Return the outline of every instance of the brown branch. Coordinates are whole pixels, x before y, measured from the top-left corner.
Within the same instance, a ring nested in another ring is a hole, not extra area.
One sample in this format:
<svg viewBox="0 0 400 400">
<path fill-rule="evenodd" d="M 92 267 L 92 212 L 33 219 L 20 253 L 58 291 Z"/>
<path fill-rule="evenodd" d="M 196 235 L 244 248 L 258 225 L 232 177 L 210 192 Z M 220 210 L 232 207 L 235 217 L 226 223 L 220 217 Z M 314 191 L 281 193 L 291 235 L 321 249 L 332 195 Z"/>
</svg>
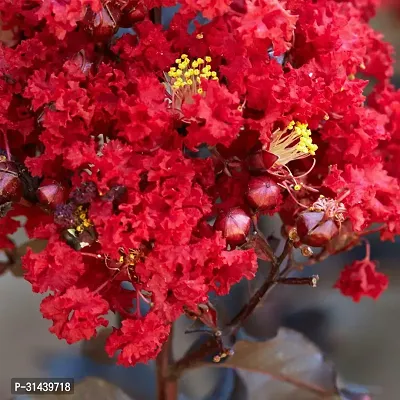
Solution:
<svg viewBox="0 0 400 400">
<path fill-rule="evenodd" d="M 251 298 L 249 302 L 245 305 L 224 329 L 205 343 L 198 349 L 185 355 L 183 358 L 170 366 L 170 375 L 177 379 L 182 373 L 186 369 L 198 366 L 198 363 L 202 361 L 206 357 L 220 351 L 222 347 L 221 337 L 230 337 L 235 336 L 242 325 L 251 314 L 260 302 L 277 284 L 277 279 L 285 277 L 290 271 L 290 267 L 286 269 L 280 275 L 279 270 L 282 263 L 291 252 L 292 248 L 292 243 L 288 240 L 285 244 L 284 250 L 278 258 L 272 253 L 271 259 L 272 261 L 272 266 L 268 277 L 262 285 Z M 261 237 L 267 242 L 264 236 L 260 231 Z M 255 230 L 259 229 L 255 222 Z"/>
<path fill-rule="evenodd" d="M 165 342 L 161 351 L 157 357 L 156 362 L 157 384 L 157 400 L 178 400 L 178 384 L 177 379 L 169 374 L 170 363 L 172 356 L 172 347 L 173 329 L 171 326 L 171 331 L 167 341 Z"/>
<path fill-rule="evenodd" d="M 277 280 L 279 273 L 279 269 L 282 263 L 286 258 L 292 249 L 292 242 L 287 239 L 284 249 L 281 254 L 278 258 L 274 255 L 270 272 L 267 278 L 261 286 L 251 298 L 249 302 L 244 306 L 232 320 L 228 325 L 227 329 L 229 329 L 231 334 L 236 334 L 240 327 L 251 314 L 266 294 L 272 290 L 277 284 Z"/>
<path fill-rule="evenodd" d="M 160 7 L 156 7 L 150 11 L 150 17 L 153 22 L 153 23 L 157 24 L 161 24 L 162 18 L 162 10 Z"/>
<path fill-rule="evenodd" d="M 214 354 L 221 349 L 221 344 L 218 337 L 214 336 L 201 345 L 199 348 L 193 351 L 186 354 L 179 360 L 172 365 L 170 369 L 170 377 L 175 377 L 173 378 L 178 379 L 184 370 L 198 366 L 199 362 L 203 361 L 206 356 Z"/>
</svg>

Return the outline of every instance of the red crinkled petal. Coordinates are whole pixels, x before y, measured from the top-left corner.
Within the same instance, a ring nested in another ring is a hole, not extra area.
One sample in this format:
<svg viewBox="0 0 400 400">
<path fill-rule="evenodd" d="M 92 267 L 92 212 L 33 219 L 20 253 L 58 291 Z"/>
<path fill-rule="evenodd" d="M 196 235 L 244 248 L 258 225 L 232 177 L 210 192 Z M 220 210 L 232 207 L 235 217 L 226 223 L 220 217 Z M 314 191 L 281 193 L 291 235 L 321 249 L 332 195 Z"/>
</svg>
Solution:
<svg viewBox="0 0 400 400">
<path fill-rule="evenodd" d="M 221 262 L 222 264 L 219 268 L 218 275 L 216 276 L 214 285 L 216 292 L 220 295 L 224 295 L 228 294 L 232 286 L 240 281 L 244 278 L 250 280 L 254 278 L 258 268 L 257 256 L 253 249 L 245 251 L 239 250 L 226 251 L 222 252 Z"/>
<path fill-rule="evenodd" d="M 140 320 L 128 319 L 122 320 L 122 327 L 119 329 L 115 329 L 108 339 L 106 346 L 106 351 L 112 357 L 116 351 L 121 350 L 118 356 L 118 364 L 125 366 L 132 366 L 139 362 L 147 362 L 157 356 L 161 349 L 162 345 L 168 337 L 170 330 L 170 325 L 165 323 L 162 319 L 152 312 Z"/>
<path fill-rule="evenodd" d="M 376 271 L 376 266 L 374 262 L 369 260 L 363 260 L 361 261 L 356 261 L 349 265 L 347 265 L 341 273 L 339 278 L 334 287 L 339 289 L 343 295 L 352 297 L 355 302 L 359 302 L 362 296 L 367 296 L 376 300 L 387 288 L 389 283 L 388 278 L 385 274 Z"/>
<path fill-rule="evenodd" d="M 88 288 L 77 288 L 73 286 L 66 290 L 64 294 L 51 295 L 42 300 L 40 309 L 44 318 L 53 320 L 53 326 L 49 329 L 52 333 L 56 334 L 59 339 L 64 339 L 70 344 L 74 343 L 83 339 L 87 340 L 96 335 L 96 328 L 108 325 L 108 321 L 100 316 L 107 314 L 109 307 L 108 303 L 98 294 L 90 292 Z"/>
<path fill-rule="evenodd" d="M 81 254 L 70 247 L 67 244 L 56 239 L 51 239 L 44 250 L 36 255 L 29 248 L 22 260 L 24 269 L 26 270 L 25 277 L 32 285 L 32 290 L 36 292 L 43 293 L 49 290 L 63 291 L 72 285 L 76 284 L 85 271 L 86 268 L 83 262 Z"/>
</svg>

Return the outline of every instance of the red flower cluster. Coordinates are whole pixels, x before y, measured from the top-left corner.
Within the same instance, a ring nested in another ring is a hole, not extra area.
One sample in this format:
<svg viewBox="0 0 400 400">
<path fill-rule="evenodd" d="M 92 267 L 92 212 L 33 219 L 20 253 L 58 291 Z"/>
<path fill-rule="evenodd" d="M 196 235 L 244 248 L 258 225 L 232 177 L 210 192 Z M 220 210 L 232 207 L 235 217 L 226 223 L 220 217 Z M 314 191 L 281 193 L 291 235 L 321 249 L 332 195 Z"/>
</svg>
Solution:
<svg viewBox="0 0 400 400">
<path fill-rule="evenodd" d="M 185 0 L 166 31 L 147 17 L 154 7 L 174 5 L 171 0 L 66 0 L 1 0 L 0 7 L 3 29 L 13 29 L 15 39 L 0 48 L 0 127 L 4 144 L 0 168 L 0 192 L 2 215 L 13 205 L 2 224 L 1 248 L 12 246 L 7 236 L 20 226 L 11 217 L 25 214 L 30 237 L 48 239 L 47 249 L 37 255 L 29 251 L 23 261 L 27 279 L 36 293 L 52 292 L 40 306 L 44 317 L 53 320 L 52 332 L 71 343 L 94 336 L 110 311 L 123 315 L 123 324 L 108 338 L 107 351 L 111 354 L 120 349 L 119 362 L 127 366 L 156 357 L 169 333 L 171 323 L 186 310 L 197 311 L 212 291 L 222 295 L 243 278 L 253 279 L 257 268 L 257 255 L 250 241 L 242 248 L 258 215 L 280 213 L 286 232 L 300 249 L 310 245 L 336 252 L 356 244 L 371 224 L 380 223 L 383 239 L 393 238 L 400 230 L 400 176 L 394 162 L 400 151 L 400 93 L 388 84 L 392 73 L 391 47 L 367 23 L 375 11 L 374 1 L 249 0 L 217 1 Z M 362 295 L 377 296 L 387 283 L 380 273 L 375 273 L 368 260 L 354 264 L 361 284 L 354 284 L 354 270 L 345 269 L 339 284 L 343 293 L 357 299 Z M 211 20 L 188 34 L 188 25 L 198 11 Z M 366 76 L 378 81 L 372 94 L 365 98 Z M 122 36 L 114 35 L 120 27 L 134 27 L 134 33 Z"/>
</svg>

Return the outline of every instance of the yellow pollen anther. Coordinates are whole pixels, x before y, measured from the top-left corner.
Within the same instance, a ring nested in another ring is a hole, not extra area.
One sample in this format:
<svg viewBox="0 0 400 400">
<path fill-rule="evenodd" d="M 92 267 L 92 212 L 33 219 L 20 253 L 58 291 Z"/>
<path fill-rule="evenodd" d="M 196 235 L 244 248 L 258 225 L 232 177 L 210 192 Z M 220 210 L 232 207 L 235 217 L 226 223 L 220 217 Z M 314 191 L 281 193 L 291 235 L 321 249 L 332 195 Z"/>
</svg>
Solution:
<svg viewBox="0 0 400 400">
<path fill-rule="evenodd" d="M 93 225 L 91 221 L 88 217 L 87 214 L 87 210 L 82 207 L 84 206 L 79 206 L 74 213 L 78 221 L 78 223 L 75 229 L 78 232 L 82 232 L 87 228 L 91 227 Z"/>
<path fill-rule="evenodd" d="M 329 115 L 325 115 L 324 117 L 324 121 L 325 119 L 326 121 L 330 119 Z"/>
<path fill-rule="evenodd" d="M 296 191 L 300 191 L 301 189 L 301 185 L 299 184 L 297 184 L 292 188 Z"/>
<path fill-rule="evenodd" d="M 212 70 L 211 65 L 205 65 L 205 63 L 211 61 L 211 56 L 190 60 L 187 54 L 183 54 L 178 58 L 176 60 L 176 65 L 170 68 L 168 72 L 164 74 L 166 80 L 165 85 L 170 96 L 171 101 L 170 106 L 174 109 L 180 111 L 183 103 L 188 103 L 193 102 L 192 97 L 197 94 L 205 94 L 201 86 L 201 78 L 213 80 L 218 80 L 217 72 Z"/>
<path fill-rule="evenodd" d="M 350 74 L 348 77 L 348 79 L 352 81 L 353 80 L 355 79 L 355 75 L 354 74 Z"/>
<path fill-rule="evenodd" d="M 318 146 L 313 144 L 310 130 L 307 123 L 291 121 L 288 125 L 286 129 L 282 130 L 279 129 L 273 133 L 271 142 L 268 151 L 278 157 L 276 164 L 281 165 L 285 165 L 291 161 L 301 159 L 310 156 L 314 156 Z M 293 190 L 300 190 L 302 186 L 296 184 Z"/>
<path fill-rule="evenodd" d="M 200 33 L 196 35 L 197 40 L 198 39 L 202 39 L 203 38 L 203 34 L 201 33 Z"/>
</svg>

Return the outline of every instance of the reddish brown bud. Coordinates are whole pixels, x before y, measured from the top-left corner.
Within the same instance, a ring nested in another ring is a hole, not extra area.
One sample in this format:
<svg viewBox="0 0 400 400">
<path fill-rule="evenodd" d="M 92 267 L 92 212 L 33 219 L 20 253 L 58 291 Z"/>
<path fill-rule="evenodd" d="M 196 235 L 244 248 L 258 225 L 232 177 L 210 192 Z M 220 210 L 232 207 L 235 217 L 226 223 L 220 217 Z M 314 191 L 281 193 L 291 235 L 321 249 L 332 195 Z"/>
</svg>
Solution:
<svg viewBox="0 0 400 400">
<path fill-rule="evenodd" d="M 118 28 L 117 22 L 120 16 L 118 11 L 113 9 L 112 12 L 108 6 L 102 8 L 99 12 L 95 13 L 89 9 L 87 13 L 83 22 L 86 30 L 90 32 L 94 38 L 100 41 L 103 41 L 108 39 L 115 34 Z"/>
<path fill-rule="evenodd" d="M 254 173 L 260 173 L 265 172 L 275 164 L 279 157 L 274 154 L 264 150 L 260 150 L 248 156 L 246 160 L 246 163 L 249 170 Z"/>
<path fill-rule="evenodd" d="M 302 243 L 314 247 L 322 247 L 325 245 L 334 237 L 339 233 L 339 223 L 332 219 L 326 218 L 326 215 L 324 211 L 311 211 L 307 210 L 300 214 L 296 221 L 296 225 L 297 233 Z"/>
<path fill-rule="evenodd" d="M 128 7 L 125 8 L 119 23 L 120 26 L 124 28 L 129 28 L 133 26 L 134 24 L 142 21 L 146 18 L 148 11 L 143 5 L 144 4 L 138 4 L 134 7 L 132 7 L 128 9 Z"/>
<path fill-rule="evenodd" d="M 0 205 L 12 201 L 16 201 L 20 199 L 22 195 L 22 184 L 18 174 L 18 170 L 16 166 L 13 162 L 9 161 L 2 161 L 0 164 Z"/>
<path fill-rule="evenodd" d="M 253 173 L 265 173 L 266 171 L 265 165 L 263 159 L 262 152 L 261 150 L 249 155 L 246 159 L 247 168 Z"/>
<path fill-rule="evenodd" d="M 37 191 L 37 198 L 41 204 L 52 209 L 54 209 L 59 205 L 64 203 L 66 199 L 66 192 L 64 187 L 59 183 L 53 180 L 44 180 L 41 184 Z"/>
<path fill-rule="evenodd" d="M 280 188 L 271 178 L 267 177 L 255 177 L 250 180 L 248 185 L 247 200 L 251 207 L 260 211 L 274 210 L 278 206 L 281 201 L 281 197 Z"/>
<path fill-rule="evenodd" d="M 272 153 L 268 151 L 263 151 L 262 154 L 264 165 L 266 169 L 268 169 L 272 167 L 279 158 L 279 157 Z"/>
<path fill-rule="evenodd" d="M 238 208 L 233 208 L 226 213 L 219 215 L 215 222 L 214 227 L 217 230 L 222 231 L 223 236 L 226 240 L 229 245 L 240 245 L 244 243 L 250 230 L 251 223 L 251 219 L 242 209 Z"/>
<path fill-rule="evenodd" d="M 239 13 L 245 14 L 247 11 L 247 5 L 245 1 L 243 0 L 233 0 L 230 5 L 231 9 Z"/>
</svg>

